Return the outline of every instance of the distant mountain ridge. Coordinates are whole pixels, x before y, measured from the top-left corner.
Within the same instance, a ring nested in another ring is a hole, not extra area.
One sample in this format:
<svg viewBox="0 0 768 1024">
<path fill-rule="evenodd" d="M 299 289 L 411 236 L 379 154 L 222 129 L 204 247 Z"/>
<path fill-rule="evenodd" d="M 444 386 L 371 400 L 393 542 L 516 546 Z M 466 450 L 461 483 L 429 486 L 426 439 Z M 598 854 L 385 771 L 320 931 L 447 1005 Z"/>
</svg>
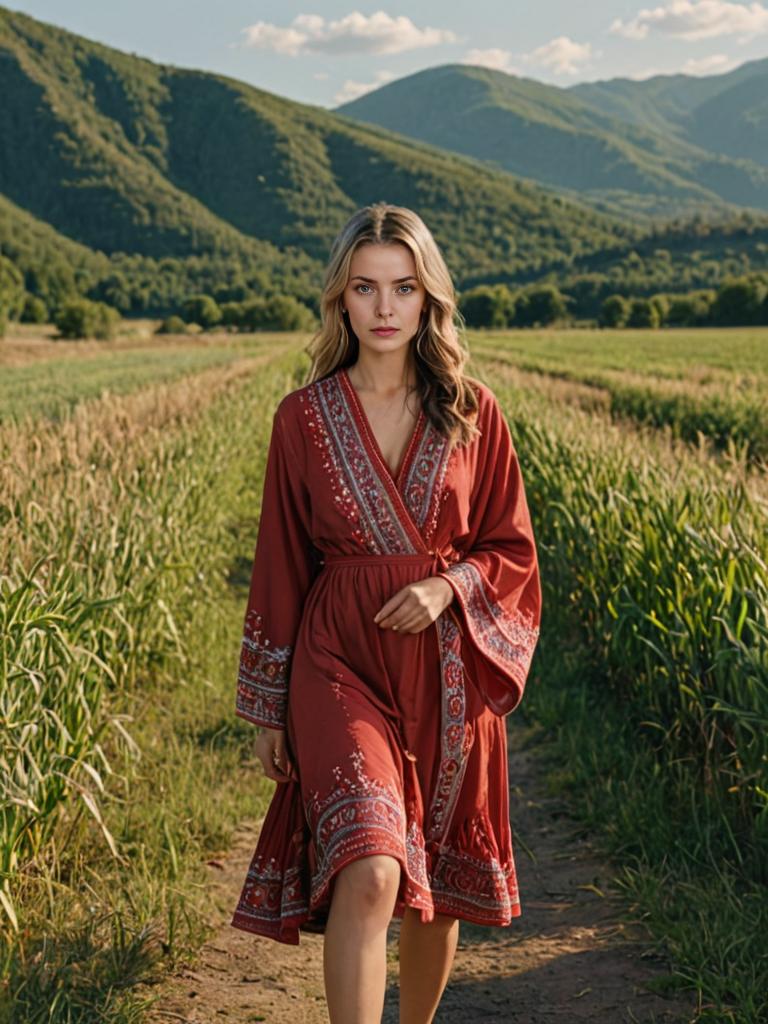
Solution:
<svg viewBox="0 0 768 1024">
<path fill-rule="evenodd" d="M 168 66 L 129 55 L 0 7 L 0 190 L 11 202 L 70 239 L 106 253 L 130 252 L 158 258 L 220 252 L 269 267 L 288 263 L 298 272 L 318 271 L 335 232 L 357 207 L 378 199 L 416 207 L 438 237 L 459 279 L 471 282 L 499 272 L 508 276 L 564 265 L 591 252 L 624 247 L 639 231 L 624 220 L 602 215 L 497 169 L 396 135 L 376 126 L 360 125 L 319 107 L 297 103 L 223 76 Z"/>
<path fill-rule="evenodd" d="M 747 62 L 728 72 L 706 76 L 674 75 L 659 75 L 640 81 L 619 78 L 593 83 L 582 83 L 570 87 L 568 91 L 619 119 L 667 134 L 673 134 L 703 148 L 737 159 L 749 160 L 768 166 L 768 57 Z"/>
<path fill-rule="evenodd" d="M 618 79 L 564 89 L 483 67 L 455 63 L 427 69 L 396 80 L 334 109 L 360 123 L 373 123 L 432 144 L 491 162 L 517 175 L 579 195 L 599 209 L 665 218 L 700 211 L 726 210 L 734 204 L 757 210 L 768 210 L 768 59 L 717 77 L 718 82 L 686 76 L 666 76 L 643 82 Z"/>
<path fill-rule="evenodd" d="M 373 103 L 401 94 L 404 108 L 455 133 L 439 145 L 325 108 L 301 104 L 224 76 L 145 61 L 0 6 L 0 256 L 11 260 L 24 278 L 24 290 L 43 297 L 51 308 L 73 291 L 105 300 L 127 313 L 176 311 L 186 295 L 203 291 L 222 302 L 238 302 L 254 296 L 289 295 L 316 310 L 331 239 L 354 210 L 379 199 L 418 210 L 438 241 L 460 293 L 480 284 L 559 283 L 570 290 L 579 309 L 592 309 L 595 297 L 619 289 L 712 287 L 724 275 L 768 266 L 768 215 L 743 209 L 713 194 L 701 166 L 691 173 L 702 152 L 692 142 L 677 136 L 672 144 L 664 133 L 631 121 L 650 115 L 654 98 L 628 90 L 624 98 L 600 82 L 600 101 L 487 70 L 448 65 L 396 82 L 366 98 Z M 720 169 L 722 191 L 752 176 L 755 193 L 763 196 L 765 168 L 705 153 L 708 173 Z M 509 125 L 520 123 L 529 143 L 522 150 L 528 162 L 519 175 L 487 160 L 489 147 L 505 160 Z M 658 102 L 670 138 L 683 110 L 695 107 L 694 96 Z M 467 127 L 486 139 L 485 157 L 457 153 L 449 147 L 467 142 Z M 659 202 L 677 221 L 656 221 Z M 703 99 L 713 102 L 725 93 L 709 92 Z"/>
</svg>

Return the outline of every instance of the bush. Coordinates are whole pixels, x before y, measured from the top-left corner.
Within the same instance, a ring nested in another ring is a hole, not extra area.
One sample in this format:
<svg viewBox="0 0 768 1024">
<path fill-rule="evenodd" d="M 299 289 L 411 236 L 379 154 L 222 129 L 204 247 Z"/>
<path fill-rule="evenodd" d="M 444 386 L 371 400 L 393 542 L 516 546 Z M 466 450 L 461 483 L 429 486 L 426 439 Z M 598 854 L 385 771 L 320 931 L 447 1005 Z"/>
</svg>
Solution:
<svg viewBox="0 0 768 1024">
<path fill-rule="evenodd" d="M 254 298 L 243 303 L 240 327 L 245 330 L 301 330 L 310 328 L 314 323 L 314 316 L 309 309 L 293 297 L 279 295 L 268 298 Z"/>
<path fill-rule="evenodd" d="M 221 322 L 224 326 L 233 327 L 240 327 L 243 320 L 243 302 L 229 301 L 221 304 Z"/>
<path fill-rule="evenodd" d="M 27 293 L 24 300 L 24 304 L 22 309 L 20 318 L 22 322 L 28 323 L 41 324 L 46 323 L 48 319 L 48 309 L 44 301 L 37 296 Z"/>
<path fill-rule="evenodd" d="M 54 322 L 60 333 L 61 337 L 70 339 L 92 337 L 102 340 L 108 340 L 114 337 L 117 325 L 120 321 L 120 315 L 115 309 L 105 303 L 84 298 L 74 298 L 66 301 L 60 306 L 54 317 Z"/>
<path fill-rule="evenodd" d="M 183 304 L 183 317 L 188 322 L 194 322 L 207 329 L 212 327 L 220 322 L 222 316 L 220 307 L 210 295 L 202 294 L 196 294 L 188 297 Z"/>
<path fill-rule="evenodd" d="M 745 276 L 728 278 L 719 286 L 711 311 L 714 322 L 724 325 L 746 325 L 759 324 L 762 319 L 763 302 L 768 299 L 768 289 L 762 280 Z"/>
<path fill-rule="evenodd" d="M 180 334 L 187 333 L 187 325 L 183 319 L 176 315 L 172 315 L 163 320 L 157 329 L 155 333 L 160 334 Z"/>
<path fill-rule="evenodd" d="M 472 327 L 502 328 L 511 325 L 515 314 L 515 300 L 505 284 L 496 285 L 481 285 L 464 292 L 459 299 L 459 310 L 467 325 Z"/>
<path fill-rule="evenodd" d="M 618 294 L 612 294 L 604 299 L 601 305 L 598 321 L 601 327 L 616 328 L 625 326 L 629 315 L 630 307 L 629 300 L 622 295 Z"/>
<path fill-rule="evenodd" d="M 666 315 L 665 322 L 670 326 L 697 326 L 708 322 L 710 309 L 715 293 L 711 290 L 699 290 L 689 293 L 670 296 L 669 308 Z"/>
<path fill-rule="evenodd" d="M 557 287 L 552 284 L 546 284 L 528 289 L 519 296 L 515 322 L 521 326 L 548 325 L 566 316 L 567 310 L 565 299 Z"/>
<path fill-rule="evenodd" d="M 0 254 L 0 337 L 4 334 L 8 319 L 16 319 L 19 315 L 23 306 L 24 296 L 23 276 L 15 264 Z"/>
<path fill-rule="evenodd" d="M 635 328 L 657 328 L 660 323 L 660 317 L 658 308 L 650 299 L 642 297 L 631 299 L 629 315 L 627 321 L 627 326 Z"/>
</svg>

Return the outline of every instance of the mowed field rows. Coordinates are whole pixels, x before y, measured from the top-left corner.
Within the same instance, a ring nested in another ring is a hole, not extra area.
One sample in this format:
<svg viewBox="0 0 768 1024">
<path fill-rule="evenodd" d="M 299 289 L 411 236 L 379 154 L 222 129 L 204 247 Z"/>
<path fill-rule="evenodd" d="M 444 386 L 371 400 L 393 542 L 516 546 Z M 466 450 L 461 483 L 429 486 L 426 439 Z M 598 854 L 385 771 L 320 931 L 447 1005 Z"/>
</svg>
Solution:
<svg viewBox="0 0 768 1024">
<path fill-rule="evenodd" d="M 139 1022 L 148 1006 L 133 984 L 159 975 L 205 939 L 204 860 L 228 845 L 237 823 L 262 814 L 271 788 L 253 762 L 251 728 L 233 715 L 236 661 L 272 413 L 283 393 L 302 384 L 307 366 L 300 336 L 220 337 L 77 352 L 77 343 L 66 343 L 67 359 L 54 354 L 0 363 L 0 630 L 2 634 L 0 780 L 4 798 L 0 852 L 3 1006 L 9 1020 Z M 676 964 L 667 984 L 696 990 L 700 1020 L 755 1024 L 768 1014 L 768 739 L 768 498 L 765 480 L 767 331 L 721 332 L 472 332 L 469 371 L 490 383 L 506 411 L 523 469 L 540 552 L 545 604 L 541 640 L 521 714 L 555 739 L 561 756 L 548 768 L 548 783 L 601 838 L 626 896 L 627 913 L 642 921 Z"/>
</svg>

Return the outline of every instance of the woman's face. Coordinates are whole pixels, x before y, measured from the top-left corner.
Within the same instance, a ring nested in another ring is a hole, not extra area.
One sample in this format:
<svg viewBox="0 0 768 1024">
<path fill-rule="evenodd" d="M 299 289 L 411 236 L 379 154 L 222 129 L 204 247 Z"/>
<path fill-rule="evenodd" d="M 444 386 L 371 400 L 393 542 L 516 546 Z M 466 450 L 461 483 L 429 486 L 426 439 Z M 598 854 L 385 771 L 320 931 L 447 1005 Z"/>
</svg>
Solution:
<svg viewBox="0 0 768 1024">
<path fill-rule="evenodd" d="M 419 329 L 420 314 L 427 309 L 426 293 L 416 277 L 416 267 L 412 252 L 407 245 L 399 242 L 386 243 L 364 243 L 353 252 L 347 284 L 341 298 L 342 308 L 346 308 L 351 326 L 361 345 L 377 352 L 389 352 L 408 345 Z M 377 334 L 375 328 L 394 327 L 392 334 Z"/>
</svg>

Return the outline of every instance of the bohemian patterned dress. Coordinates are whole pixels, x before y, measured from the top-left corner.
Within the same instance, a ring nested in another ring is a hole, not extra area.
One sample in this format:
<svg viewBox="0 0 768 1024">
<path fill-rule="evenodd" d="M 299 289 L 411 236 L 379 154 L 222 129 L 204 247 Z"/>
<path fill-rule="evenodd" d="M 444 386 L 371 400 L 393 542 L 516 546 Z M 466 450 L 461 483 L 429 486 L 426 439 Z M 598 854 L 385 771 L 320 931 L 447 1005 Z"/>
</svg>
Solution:
<svg viewBox="0 0 768 1024">
<path fill-rule="evenodd" d="M 521 913 L 509 823 L 507 746 L 504 716 L 520 703 L 539 633 L 541 594 L 537 554 L 521 473 L 509 428 L 492 389 L 467 376 L 478 397 L 478 436 L 465 446 L 450 446 L 422 409 L 396 473 L 388 468 L 345 367 L 283 396 L 274 415 L 237 683 L 236 714 L 260 726 L 283 728 L 297 779 L 276 784 L 231 925 L 284 943 L 299 944 L 299 931 L 324 933 L 335 873 L 361 855 L 390 854 L 401 863 L 401 879 L 393 914 L 402 918 L 406 906 L 417 908 L 424 923 L 438 912 L 487 925 L 505 926 Z M 402 587 L 432 575 L 442 575 L 454 589 L 454 600 L 431 625 L 417 633 L 403 633 L 376 625 L 372 616 Z"/>
</svg>

